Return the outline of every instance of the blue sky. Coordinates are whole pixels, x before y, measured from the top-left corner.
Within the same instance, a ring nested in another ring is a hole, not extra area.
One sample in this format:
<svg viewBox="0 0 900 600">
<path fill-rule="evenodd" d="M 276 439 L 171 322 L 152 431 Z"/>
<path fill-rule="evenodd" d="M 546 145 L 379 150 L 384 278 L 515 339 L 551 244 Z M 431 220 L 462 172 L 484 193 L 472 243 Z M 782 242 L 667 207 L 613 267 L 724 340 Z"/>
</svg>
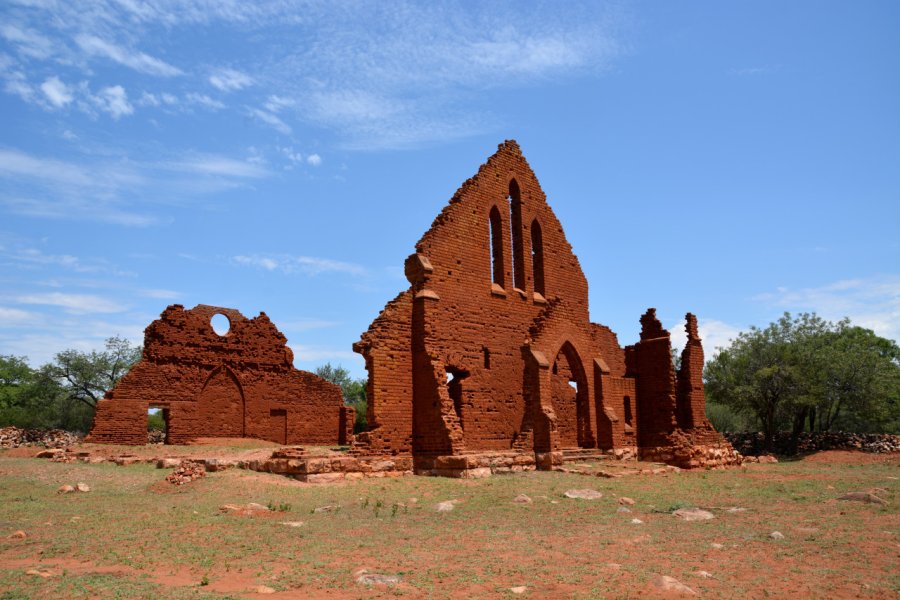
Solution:
<svg viewBox="0 0 900 600">
<path fill-rule="evenodd" d="M 567 232 L 590 284 L 592 320 L 612 326 L 623 345 L 637 340 L 640 313 L 654 305 L 665 325 L 680 334 L 685 311 L 696 312 L 708 352 L 751 325 L 765 325 L 785 311 L 815 311 L 831 320 L 846 316 L 886 337 L 900 340 L 900 4 L 893 2 L 481 3 L 100 1 L 6 0 L 0 17 L 0 354 L 25 355 L 36 367 L 64 348 L 94 349 L 117 333 L 140 343 L 143 330 L 169 303 L 223 305 L 252 316 L 264 310 L 288 337 L 300 368 L 339 362 L 361 377 L 365 369 L 350 347 L 387 301 L 406 286 L 402 262 L 452 194 L 505 139 L 517 139 Z"/>
</svg>

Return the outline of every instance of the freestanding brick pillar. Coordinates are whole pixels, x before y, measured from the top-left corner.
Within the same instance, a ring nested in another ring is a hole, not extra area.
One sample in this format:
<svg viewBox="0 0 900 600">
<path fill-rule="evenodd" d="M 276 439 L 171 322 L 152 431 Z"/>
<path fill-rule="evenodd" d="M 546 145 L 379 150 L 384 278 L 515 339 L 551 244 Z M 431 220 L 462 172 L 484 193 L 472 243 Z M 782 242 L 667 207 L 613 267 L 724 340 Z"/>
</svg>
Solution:
<svg viewBox="0 0 900 600">
<path fill-rule="evenodd" d="M 351 443 L 355 415 L 353 409 L 344 405 L 340 388 L 311 373 L 293 368 L 293 353 L 286 345 L 286 339 L 264 313 L 250 320 L 234 309 L 200 305 L 188 310 L 180 305 L 171 305 L 147 327 L 142 358 L 98 404 L 88 441 L 98 443 L 147 444 L 147 414 L 149 407 L 162 409 L 167 426 L 167 443 L 178 444 L 205 437 L 245 437 L 269 440 L 283 444 L 326 444 Z M 225 315 L 230 328 L 222 335 L 217 334 L 210 322 L 215 315 Z"/>
<path fill-rule="evenodd" d="M 588 285 L 578 261 L 535 176 L 515 141 L 507 141 L 454 195 L 416 245 L 404 267 L 410 287 L 389 303 L 354 347 L 366 360 L 369 431 L 358 436 L 357 451 L 412 455 L 417 471 L 451 475 L 473 469 L 476 453 L 532 453 L 537 468 L 553 468 L 570 449 L 616 450 L 656 458 L 681 466 L 714 466 L 733 463 L 740 458 L 703 416 L 702 351 L 693 315 L 688 316 L 689 339 L 680 374 L 673 370 L 669 333 L 657 322 L 653 308 L 643 317 L 640 342 L 623 350 L 610 328 L 590 322 L 588 311 Z"/>
</svg>

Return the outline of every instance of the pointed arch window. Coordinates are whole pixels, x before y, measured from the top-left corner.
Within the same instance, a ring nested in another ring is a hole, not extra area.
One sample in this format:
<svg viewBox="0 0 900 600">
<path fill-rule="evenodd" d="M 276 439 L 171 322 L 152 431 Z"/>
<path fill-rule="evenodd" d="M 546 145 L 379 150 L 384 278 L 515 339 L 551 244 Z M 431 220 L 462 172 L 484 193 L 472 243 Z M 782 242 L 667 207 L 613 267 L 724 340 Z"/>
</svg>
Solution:
<svg viewBox="0 0 900 600">
<path fill-rule="evenodd" d="M 534 283 L 534 291 L 539 294 L 545 297 L 544 257 L 541 226 L 537 220 L 534 220 L 531 225 L 531 248 L 532 268 Z"/>
<path fill-rule="evenodd" d="M 491 274 L 492 282 L 502 287 L 504 286 L 503 247 L 503 241 L 504 235 L 502 221 L 499 211 L 495 205 L 491 210 L 489 216 L 491 263 Z"/>
<path fill-rule="evenodd" d="M 519 187 L 515 179 L 510 181 L 508 199 L 510 214 L 510 231 L 512 255 L 512 265 L 513 287 L 518 289 L 525 290 L 526 286 L 525 280 L 524 257 L 522 235 L 521 200 Z"/>
</svg>

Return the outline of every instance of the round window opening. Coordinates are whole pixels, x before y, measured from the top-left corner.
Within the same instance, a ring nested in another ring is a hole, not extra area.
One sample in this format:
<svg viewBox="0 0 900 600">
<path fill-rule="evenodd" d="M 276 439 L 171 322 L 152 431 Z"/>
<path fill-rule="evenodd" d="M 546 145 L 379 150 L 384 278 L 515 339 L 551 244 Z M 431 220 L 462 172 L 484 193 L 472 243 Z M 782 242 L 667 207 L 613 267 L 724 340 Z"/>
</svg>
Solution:
<svg viewBox="0 0 900 600">
<path fill-rule="evenodd" d="M 230 320 L 223 314 L 216 313 L 211 319 L 211 325 L 215 333 L 220 336 L 224 336 L 230 331 Z"/>
</svg>

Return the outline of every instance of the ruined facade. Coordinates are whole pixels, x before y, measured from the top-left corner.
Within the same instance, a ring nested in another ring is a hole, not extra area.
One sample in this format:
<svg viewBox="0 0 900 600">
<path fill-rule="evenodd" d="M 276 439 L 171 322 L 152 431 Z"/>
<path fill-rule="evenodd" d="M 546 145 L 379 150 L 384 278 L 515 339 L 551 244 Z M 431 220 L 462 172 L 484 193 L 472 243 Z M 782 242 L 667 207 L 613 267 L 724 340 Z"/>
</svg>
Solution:
<svg viewBox="0 0 900 600">
<path fill-rule="evenodd" d="M 250 437 L 286 444 L 333 444 L 350 442 L 355 414 L 352 408 L 344 406 L 340 388 L 311 373 L 293 368 L 293 353 L 286 345 L 286 339 L 264 313 L 248 320 L 238 310 L 202 305 L 186 311 L 182 305 L 171 305 L 146 328 L 142 358 L 115 387 L 98 403 L 91 431 L 86 441 L 98 443 L 143 444 L 147 442 L 147 409 L 161 408 L 167 427 L 166 443 L 179 444 L 205 437 Z M 217 315 L 226 316 L 230 328 L 222 335 L 217 334 L 210 321 Z"/>
<path fill-rule="evenodd" d="M 412 455 L 416 472 L 465 476 L 468 471 L 496 468 L 552 468 L 570 456 L 590 449 L 659 460 L 682 467 L 715 466 L 734 463 L 740 457 L 706 420 L 702 380 L 703 352 L 693 315 L 687 315 L 688 340 L 679 373 L 672 367 L 670 336 L 650 310 L 643 316 L 640 342 L 623 349 L 610 328 L 589 321 L 587 281 L 558 221 L 517 144 L 509 140 L 460 188 L 417 244 L 404 266 L 411 287 L 389 302 L 353 349 L 364 356 L 368 373 L 368 432 L 358 437 L 357 453 Z"/>
</svg>

